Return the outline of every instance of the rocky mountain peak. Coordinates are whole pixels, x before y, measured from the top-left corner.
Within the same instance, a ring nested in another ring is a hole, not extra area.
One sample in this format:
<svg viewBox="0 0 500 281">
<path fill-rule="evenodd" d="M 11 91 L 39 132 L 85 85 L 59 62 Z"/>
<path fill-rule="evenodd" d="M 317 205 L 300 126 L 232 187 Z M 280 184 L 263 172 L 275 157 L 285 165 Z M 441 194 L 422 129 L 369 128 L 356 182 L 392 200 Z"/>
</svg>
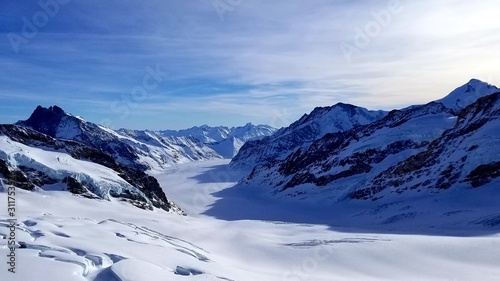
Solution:
<svg viewBox="0 0 500 281">
<path fill-rule="evenodd" d="M 33 112 L 28 119 L 23 121 L 19 121 L 17 124 L 24 126 L 29 127 L 35 130 L 40 131 L 52 136 L 55 136 L 57 133 L 58 126 L 63 118 L 72 116 L 65 112 L 62 108 L 56 105 L 51 106 L 47 108 L 43 107 L 39 105 Z"/>
<path fill-rule="evenodd" d="M 329 133 L 344 132 L 361 125 L 365 125 L 380 119 L 388 114 L 384 111 L 372 111 L 365 108 L 343 103 L 338 103 L 334 105 L 325 107 L 316 107 L 311 113 L 303 115 L 300 119 L 293 123 L 288 127 L 283 128 L 271 135 L 260 140 L 250 141 L 244 144 L 239 152 L 232 160 L 231 167 L 238 169 L 250 169 L 254 166 L 272 160 L 283 159 L 300 147 L 305 146 Z"/>
<path fill-rule="evenodd" d="M 471 79 L 470 81 L 463 85 L 457 88 L 445 97 L 435 101 L 441 103 L 451 110 L 456 114 L 469 105 L 473 103 L 478 99 L 482 97 L 487 96 L 496 92 L 500 90 L 499 88 L 477 79 Z"/>
</svg>

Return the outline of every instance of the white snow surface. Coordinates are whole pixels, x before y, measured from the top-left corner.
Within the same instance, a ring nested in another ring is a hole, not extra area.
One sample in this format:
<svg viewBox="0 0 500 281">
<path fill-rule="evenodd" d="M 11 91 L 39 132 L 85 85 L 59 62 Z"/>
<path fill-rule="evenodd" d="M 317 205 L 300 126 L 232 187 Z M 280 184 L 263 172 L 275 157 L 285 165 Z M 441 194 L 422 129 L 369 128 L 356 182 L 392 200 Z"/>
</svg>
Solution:
<svg viewBox="0 0 500 281">
<path fill-rule="evenodd" d="M 51 178 L 58 180 L 62 180 L 68 176 L 74 177 L 77 181 L 93 188 L 92 192 L 96 195 L 104 199 L 111 200 L 110 192 L 122 193 L 124 189 L 134 193 L 140 193 L 143 197 L 144 194 L 124 180 L 114 170 L 92 162 L 75 159 L 66 153 L 46 150 L 40 148 L 32 147 L 16 142 L 5 136 L 0 136 L 0 157 L 8 162 L 11 166 L 16 167 L 22 166 L 42 172 Z M 45 188 L 54 188 L 52 185 Z"/>
<path fill-rule="evenodd" d="M 469 82 L 459 87 L 453 91 L 448 95 L 441 99 L 435 101 L 441 103 L 448 108 L 453 109 L 457 113 L 462 109 L 469 105 L 473 103 L 478 99 L 485 96 L 490 95 L 496 92 L 500 91 L 497 87 L 476 79 L 471 79 Z"/>
<path fill-rule="evenodd" d="M 225 158 L 233 158 L 245 141 L 259 139 L 273 134 L 277 130 L 267 125 L 254 125 L 250 123 L 240 127 L 210 127 L 206 125 L 177 131 L 172 130 L 158 131 L 121 129 L 113 130 L 104 126 L 85 121 L 82 117 L 72 115 L 55 105 L 48 108 L 38 106 L 27 120 L 18 122 L 17 124 L 31 128 L 56 138 L 72 140 L 84 143 L 92 147 L 104 151 L 114 157 L 119 163 L 141 169 L 161 170 L 168 166 L 196 161 Z"/>
<path fill-rule="evenodd" d="M 270 136 L 266 138 L 261 142 L 253 142 L 247 147 L 243 146 L 241 150 L 236 154 L 231 163 L 232 168 L 244 169 L 251 170 L 255 165 L 264 163 L 270 160 L 282 160 L 301 147 L 306 147 L 314 141 L 319 139 L 329 133 L 333 133 L 346 131 L 360 125 L 365 125 L 382 118 L 388 113 L 384 111 L 374 111 L 348 104 L 339 103 L 332 106 L 326 107 L 317 107 L 311 113 L 303 115 L 300 119 L 296 121 L 289 126 L 280 129 Z"/>
<path fill-rule="evenodd" d="M 291 200 L 278 200 L 254 189 L 232 188 L 241 175 L 227 168 L 228 160 L 213 160 L 173 166 L 162 172 L 154 172 L 168 196 L 186 210 L 187 216 L 176 215 L 159 210 L 147 211 L 122 203 L 82 198 L 57 190 L 31 192 L 16 189 L 16 239 L 23 247 L 16 249 L 16 273 L 9 273 L 5 261 L 0 266 L 0 280 L 27 281 L 84 281 L 217 280 L 315 281 L 356 280 L 497 280 L 500 275 L 500 228 L 493 223 L 500 220 L 500 210 L 496 208 L 483 208 L 485 200 L 498 201 L 495 186 L 484 186 L 479 190 L 451 191 L 437 195 L 428 193 L 407 201 L 403 195 L 398 202 L 356 202 L 351 205 L 331 205 L 323 202 L 308 203 Z M 0 213 L 0 256 L 4 257 L 8 254 L 7 239 L 9 235 L 6 204 L 2 203 Z M 1 182 L 0 202 L 7 202 L 6 185 Z M 108 172 L 100 170 L 102 176 Z"/>
<path fill-rule="evenodd" d="M 155 132 L 155 134 L 164 137 L 191 137 L 200 141 L 217 152 L 222 158 L 230 159 L 237 154 L 242 145 L 247 141 L 252 140 L 258 140 L 271 135 L 276 132 L 277 129 L 267 125 L 253 125 L 252 123 L 248 123 L 244 126 L 234 127 L 229 128 L 224 126 L 211 127 L 207 125 L 197 126 L 182 130 L 164 130 Z"/>
</svg>

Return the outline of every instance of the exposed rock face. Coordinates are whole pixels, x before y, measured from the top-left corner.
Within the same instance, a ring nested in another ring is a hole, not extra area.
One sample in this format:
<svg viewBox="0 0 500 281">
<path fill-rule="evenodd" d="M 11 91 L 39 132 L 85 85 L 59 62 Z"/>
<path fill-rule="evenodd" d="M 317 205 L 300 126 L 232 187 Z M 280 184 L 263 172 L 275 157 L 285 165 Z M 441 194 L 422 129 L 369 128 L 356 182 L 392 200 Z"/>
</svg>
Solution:
<svg viewBox="0 0 500 281">
<path fill-rule="evenodd" d="M 73 116 L 57 106 L 46 108 L 38 106 L 28 119 L 17 123 L 19 125 L 30 128 L 56 138 L 77 141 L 107 153 L 120 163 L 140 170 L 161 169 L 167 166 L 194 161 L 224 158 L 232 158 L 244 143 L 249 140 L 261 139 L 274 133 L 275 129 L 269 126 L 248 124 L 244 126 L 230 128 L 221 126 L 217 127 L 202 126 L 178 131 L 169 130 L 159 131 L 121 129 L 116 131 L 84 120 L 80 117 Z"/>
<path fill-rule="evenodd" d="M 5 178 L 7 182 L 6 181 L 7 184 L 15 186 L 22 189 L 28 190 L 32 190 L 37 186 L 31 182 L 21 171 L 17 170 L 11 170 L 11 169 L 6 161 L 2 159 L 0 159 L 0 175 L 3 175 L 3 178 Z"/>
<path fill-rule="evenodd" d="M 454 127 L 446 132 L 427 146 L 425 150 L 388 169 L 374 178 L 367 186 L 352 193 L 352 198 L 371 198 L 386 189 L 400 193 L 407 190 L 422 189 L 447 189 L 453 186 L 466 184 L 475 187 L 479 187 L 492 181 L 497 180 L 500 175 L 500 115 L 500 92 L 481 98 L 461 111 Z"/>
<path fill-rule="evenodd" d="M 366 125 L 383 117 L 388 113 L 383 111 L 373 111 L 347 104 L 340 103 L 330 107 L 320 107 L 313 110 L 309 115 L 305 115 L 297 121 L 293 123 L 288 127 L 279 130 L 271 136 L 261 139 L 263 140 L 249 141 L 244 144 L 238 153 L 232 160 L 230 164 L 232 168 L 239 169 L 251 169 L 256 165 L 275 160 L 282 160 L 298 149 L 306 147 L 315 141 L 329 133 L 345 132 L 359 125 Z"/>
<path fill-rule="evenodd" d="M 300 185 L 311 184 L 319 187 L 336 185 L 339 190 L 349 190 L 371 178 L 374 174 L 382 172 L 386 167 L 395 164 L 409 156 L 425 148 L 431 141 L 439 136 L 444 130 L 453 126 L 453 122 L 448 119 L 454 116 L 442 104 L 434 103 L 405 110 L 391 112 L 383 118 L 367 125 L 358 126 L 347 131 L 328 134 L 305 148 L 300 148 L 283 160 L 272 162 L 255 167 L 253 171 L 241 184 L 251 184 L 256 180 L 263 179 L 263 183 L 272 178 L 279 178 L 279 181 L 270 181 L 279 193 Z"/>
<path fill-rule="evenodd" d="M 365 125 L 358 125 L 349 130 L 329 133 L 307 145 L 303 145 L 282 159 L 269 160 L 257 165 L 247 177 L 240 181 L 239 186 L 257 186 L 268 189 L 272 194 L 305 197 L 321 196 L 336 200 L 355 199 L 375 200 L 393 193 L 428 190 L 436 192 L 458 186 L 476 188 L 494 181 L 499 181 L 500 153 L 500 93 L 490 93 L 495 87 L 473 80 L 456 90 L 445 99 L 445 104 L 438 102 L 391 111 L 384 117 Z M 480 98 L 468 103 L 469 97 L 456 96 L 459 91 L 463 96 L 472 93 Z M 254 150 L 262 144 L 250 142 L 246 146 L 255 145 Z M 280 145 L 280 139 L 276 144 L 269 140 L 268 146 Z M 458 98 L 461 102 L 453 102 L 451 98 Z M 250 157 L 248 161 L 255 159 Z"/>
<path fill-rule="evenodd" d="M 3 143 L 0 147 L 0 174 L 11 184 L 19 188 L 30 190 L 46 185 L 60 182 L 65 184 L 70 192 L 83 195 L 90 198 L 106 198 L 108 191 L 110 196 L 128 201 L 139 207 L 149 209 L 155 207 L 170 211 L 181 211 L 178 207 L 168 199 L 156 179 L 139 170 L 124 165 L 117 162 L 108 154 L 79 142 L 62 139 L 56 139 L 31 129 L 15 125 L 0 125 L 0 136 L 6 136 L 9 143 Z M 83 160 L 95 163 L 97 168 L 109 168 L 119 177 L 123 179 L 123 183 L 110 183 L 111 187 L 104 192 L 100 187 L 85 180 L 92 180 L 92 175 L 83 176 L 77 171 L 61 171 L 44 164 L 39 164 L 37 158 L 30 158 L 29 151 L 20 150 L 16 155 L 7 151 L 7 147 L 3 148 L 4 145 L 16 145 L 16 143 L 41 150 L 49 154 L 53 152 L 65 153 L 75 160 Z M 31 167 L 21 165 L 17 159 L 24 159 Z"/>
</svg>

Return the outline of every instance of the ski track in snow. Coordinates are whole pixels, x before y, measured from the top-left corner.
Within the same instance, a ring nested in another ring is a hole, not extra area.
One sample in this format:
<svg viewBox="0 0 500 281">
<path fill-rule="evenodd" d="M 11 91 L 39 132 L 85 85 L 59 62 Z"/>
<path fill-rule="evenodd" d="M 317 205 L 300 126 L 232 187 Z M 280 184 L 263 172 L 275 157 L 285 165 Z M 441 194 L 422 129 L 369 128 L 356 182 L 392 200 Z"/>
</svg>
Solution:
<svg viewBox="0 0 500 281">
<path fill-rule="evenodd" d="M 225 168 L 229 160 L 216 160 L 177 166 L 162 174 L 155 174 L 164 188 L 167 196 L 187 211 L 187 217 L 158 210 L 145 211 L 123 203 L 102 201 L 80 198 L 63 191 L 49 191 L 29 192 L 19 189 L 16 194 L 17 220 L 16 237 L 20 247 L 16 251 L 17 266 L 15 274 L 8 272 L 5 263 L 0 264 L 0 280 L 104 281 L 193 280 L 275 280 L 279 281 L 324 280 L 497 280 L 500 275 L 500 237 L 498 233 L 500 222 L 500 212 L 480 213 L 471 208 L 439 209 L 441 222 L 462 218 L 466 220 L 459 235 L 449 235 L 433 227 L 400 234 L 397 228 L 424 221 L 428 213 L 404 201 L 388 204 L 374 203 L 363 209 L 347 210 L 349 220 L 371 223 L 372 228 L 338 222 L 348 227 L 335 227 L 335 223 L 321 223 L 342 218 L 335 209 L 321 209 L 323 218 L 312 219 L 320 214 L 312 212 L 313 208 L 298 208 L 296 202 L 280 203 L 273 198 L 259 197 L 258 190 L 231 190 L 240 175 Z M 8 220 L 4 209 L 0 214 L 0 256 L 7 256 Z M 7 202 L 7 193 L 0 192 L 0 202 Z M 483 232 L 468 232 L 467 228 L 490 230 Z"/>
</svg>

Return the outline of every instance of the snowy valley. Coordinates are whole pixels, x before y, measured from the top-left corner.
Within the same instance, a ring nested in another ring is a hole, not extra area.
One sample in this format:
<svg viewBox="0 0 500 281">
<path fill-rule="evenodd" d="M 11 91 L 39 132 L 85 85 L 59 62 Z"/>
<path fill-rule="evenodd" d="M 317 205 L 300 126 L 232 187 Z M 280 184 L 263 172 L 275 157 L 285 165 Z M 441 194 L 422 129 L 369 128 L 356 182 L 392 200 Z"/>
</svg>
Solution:
<svg viewBox="0 0 500 281">
<path fill-rule="evenodd" d="M 471 80 L 442 99 L 393 111 L 374 111 L 343 103 L 315 109 L 287 127 L 278 130 L 265 125 L 247 125 L 233 128 L 204 126 L 183 130 L 144 131 L 123 129 L 114 130 L 83 120 L 56 106 L 45 108 L 39 106 L 27 120 L 0 126 L 0 202 L 8 202 L 14 197 L 15 215 L 9 217 L 6 203 L 0 219 L 0 255 L 5 258 L 0 273 L 0 280 L 70 280 L 93 281 L 196 280 L 287 280 L 499 280 L 500 266 L 500 89 L 478 80 Z M 15 255 L 15 274 L 7 270 L 11 252 Z"/>
</svg>

